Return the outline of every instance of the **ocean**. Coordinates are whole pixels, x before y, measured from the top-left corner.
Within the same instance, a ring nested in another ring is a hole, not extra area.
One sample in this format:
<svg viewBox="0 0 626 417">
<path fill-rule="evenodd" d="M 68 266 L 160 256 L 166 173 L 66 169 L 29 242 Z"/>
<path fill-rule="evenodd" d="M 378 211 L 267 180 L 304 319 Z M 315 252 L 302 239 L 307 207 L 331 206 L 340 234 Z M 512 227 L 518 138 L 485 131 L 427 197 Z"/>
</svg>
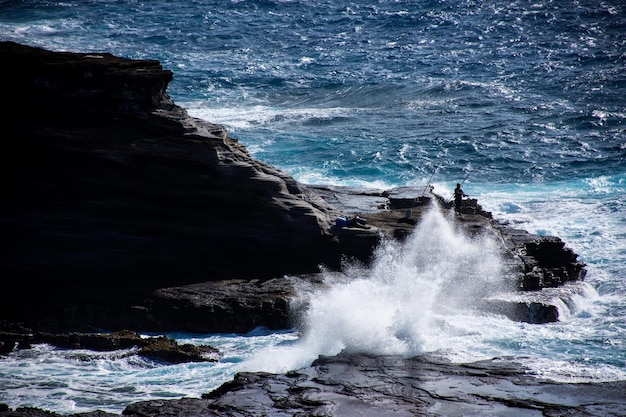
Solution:
<svg viewBox="0 0 626 417">
<path fill-rule="evenodd" d="M 618 0 L 547 1 L 455 0 L 387 1 L 297 0 L 66 1 L 0 0 L 0 38 L 58 51 L 107 52 L 129 58 L 158 60 L 175 74 L 167 93 L 192 115 L 226 127 L 255 157 L 285 171 L 303 183 L 380 189 L 431 184 L 441 196 L 450 196 L 457 182 L 498 220 L 533 233 L 559 236 L 589 266 L 585 284 L 563 292 L 560 322 L 540 325 L 515 322 L 458 301 L 464 297 L 510 292 L 494 243 L 463 236 L 449 217 L 434 208 L 405 245 L 387 241 L 380 249 L 370 272 L 348 267 L 349 280 L 332 282 L 325 293 L 313 294 L 301 328 L 270 331 L 259 327 L 248 334 L 169 334 L 182 343 L 212 344 L 224 354 L 220 362 L 169 365 L 126 355 L 127 351 L 104 353 L 58 349 L 44 344 L 0 358 L 0 402 L 13 407 L 34 406 L 66 414 L 98 409 L 118 413 L 131 403 L 147 399 L 198 396 L 231 379 L 238 370 L 281 372 L 306 366 L 319 355 L 332 355 L 344 350 L 381 354 L 418 355 L 425 352 L 461 362 L 492 358 L 518 361 L 535 376 L 565 382 L 626 381 L 626 6 Z"/>
</svg>

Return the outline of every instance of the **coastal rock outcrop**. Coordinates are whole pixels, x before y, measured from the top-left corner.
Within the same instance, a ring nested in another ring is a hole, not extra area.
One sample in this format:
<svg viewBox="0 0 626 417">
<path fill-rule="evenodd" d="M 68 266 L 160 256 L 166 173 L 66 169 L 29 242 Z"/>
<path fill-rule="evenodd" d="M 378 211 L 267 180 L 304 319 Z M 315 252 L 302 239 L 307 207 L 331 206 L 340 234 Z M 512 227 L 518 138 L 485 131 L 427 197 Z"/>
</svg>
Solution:
<svg viewBox="0 0 626 417">
<path fill-rule="evenodd" d="M 308 368 L 279 375 L 260 373 L 240 373 L 233 380 L 198 400 L 188 399 L 166 403 L 150 402 L 133 404 L 125 409 L 124 416 L 144 416 L 179 415 L 182 410 L 194 410 L 194 414 L 207 416 L 310 415 L 347 416 L 449 416 L 453 415 L 474 416 L 496 415 L 509 416 L 541 415 L 546 416 L 619 416 L 626 412 L 626 401 L 620 393 L 626 386 L 623 382 L 599 384 L 561 384 L 538 379 L 527 374 L 515 364 L 496 360 L 458 365 L 425 356 L 409 358 L 342 353 L 334 357 L 321 357 Z"/>
<path fill-rule="evenodd" d="M 52 330 L 79 329 L 87 322 L 96 327 L 126 328 L 124 306 L 134 304 L 158 288 L 234 278 L 265 278 L 288 273 L 316 272 L 320 263 L 338 267 L 343 255 L 367 258 L 376 234 L 346 243 L 331 231 L 339 211 L 287 174 L 250 157 L 245 148 L 229 135 L 223 127 L 190 117 L 185 110 L 175 105 L 165 91 L 173 75 L 156 61 L 123 59 L 109 54 L 53 52 L 8 42 L 0 42 L 4 81 L 12 85 L 3 98 L 8 107 L 3 128 L 3 151 L 0 157 L 3 182 L 0 210 L 0 242 L 3 249 L 0 268 L 4 283 L 11 283 L 11 293 L 1 302 L 0 315 Z M 115 305 L 119 314 L 105 314 Z"/>
<path fill-rule="evenodd" d="M 154 360 L 173 364 L 191 362 L 215 362 L 222 356 L 216 348 L 205 345 L 179 344 L 173 339 L 166 336 L 148 337 L 143 337 L 138 333 L 130 331 L 121 331 L 110 333 L 64 333 L 60 334 L 43 332 L 37 332 L 31 333 L 22 329 L 12 332 L 8 332 L 0 325 L 0 355 L 5 355 L 16 349 L 30 349 L 32 345 L 45 343 L 67 349 L 81 349 L 96 352 L 103 352 L 128 350 L 128 353 L 121 353 L 120 357 L 138 355 Z M 97 353 L 83 353 L 79 359 L 89 360 L 92 356 L 97 357 Z"/>
<path fill-rule="evenodd" d="M 3 97 L 7 106 L 0 163 L 4 187 L 0 207 L 0 227 L 2 292 L 0 308 L 2 352 L 39 341 L 84 346 L 124 346 L 137 342 L 134 335 L 102 336 L 101 330 L 220 332 L 246 332 L 257 326 L 284 328 L 291 326 L 290 304 L 296 285 L 324 286 L 319 273 L 320 264 L 340 274 L 342 261 L 348 258 L 367 263 L 381 236 L 397 239 L 407 238 L 432 200 L 447 204 L 430 189 L 371 191 L 305 186 L 279 170 L 254 159 L 223 127 L 192 118 L 165 93 L 173 74 L 156 61 L 123 59 L 109 54 L 52 52 L 8 42 L 0 42 L 4 80 L 13 86 Z M 220 388 L 199 398 L 149 401 L 128 406 L 123 416 L 202 415 L 252 416 L 261 415 L 487 415 L 625 415 L 624 384 L 559 384 L 535 379 L 510 364 L 498 360 L 458 366 L 428 358 L 373 357 L 345 352 L 334 358 L 321 357 L 311 367 L 281 375 L 242 373 Z M 559 238 L 538 236 L 500 224 L 474 200 L 465 202 L 465 214 L 456 221 L 469 233 L 490 233 L 502 242 L 508 269 L 525 298 L 484 300 L 515 319 L 539 323 L 558 320 L 558 312 L 545 291 L 583 280 L 586 268 Z M 164 338 L 144 354 L 171 361 L 194 360 L 217 352 L 174 347 Z M 57 414 L 30 408 L 13 410 L 0 404 L 0 417 L 53 416 Z M 337 217 L 359 215 L 366 223 L 339 227 Z M 96 410 L 80 416 L 113 416 Z"/>
<path fill-rule="evenodd" d="M 338 271 L 346 258 L 367 263 L 382 235 L 400 240 L 408 236 L 431 200 L 447 204 L 429 188 L 372 191 L 335 187 L 307 187 L 279 170 L 253 158 L 223 127 L 191 117 L 168 97 L 166 89 L 173 76 L 156 61 L 123 59 L 106 53 L 53 52 L 9 42 L 0 42 L 5 77 L 13 86 L 4 97 L 7 107 L 1 161 L 4 190 L 0 207 L 0 240 L 3 250 L 0 271 L 9 290 L 0 304 L 0 317 L 49 331 L 146 330 L 189 330 L 203 332 L 231 330 L 244 331 L 261 324 L 272 328 L 289 325 L 288 302 L 292 289 L 285 277 L 319 273 L 320 264 Z M 502 240 L 521 291 L 537 290 L 584 278 L 585 267 L 558 237 L 540 237 L 499 224 L 474 200 L 467 200 L 460 223 L 470 234 L 490 230 Z M 549 303 L 525 301 L 526 311 L 517 307 L 516 319 L 541 322 L 559 319 Z M 366 227 L 339 227 L 336 218 L 357 215 L 367 221 Z"/>
<path fill-rule="evenodd" d="M 316 289 L 324 286 L 324 273 L 279 276 L 269 279 L 228 280 L 159 289 L 150 295 L 143 306 L 137 310 L 143 314 L 135 322 L 156 331 L 182 330 L 192 332 L 222 332 L 227 330 L 245 333 L 259 326 L 280 329 L 297 327 L 298 311 L 292 302 L 296 294 L 296 288 Z M 489 215 L 475 202 L 468 202 L 467 214 L 455 221 L 469 233 L 489 233 L 502 243 L 506 272 L 517 285 L 517 291 L 483 300 L 482 308 L 491 312 L 497 312 L 518 321 L 540 324 L 559 320 L 562 306 L 570 298 L 581 294 L 585 289 L 582 283 L 586 272 L 585 265 L 560 238 L 535 235 L 500 224 Z M 347 190 L 334 187 L 334 204 L 353 217 L 357 214 L 367 221 L 367 229 L 360 227 L 341 228 L 335 232 L 345 241 L 358 240 L 373 230 L 389 238 L 404 239 L 411 233 L 430 203 L 426 202 L 411 207 L 411 218 L 407 218 L 405 208 L 380 210 L 379 204 L 388 204 L 388 192 L 378 193 Z M 551 250 L 542 251 L 543 245 L 547 245 Z M 343 205 L 340 201 L 350 201 L 349 206 Z M 417 196 L 420 189 L 412 191 Z M 340 276 L 342 271 L 334 271 Z M 534 286 L 527 285 L 530 280 Z"/>
</svg>

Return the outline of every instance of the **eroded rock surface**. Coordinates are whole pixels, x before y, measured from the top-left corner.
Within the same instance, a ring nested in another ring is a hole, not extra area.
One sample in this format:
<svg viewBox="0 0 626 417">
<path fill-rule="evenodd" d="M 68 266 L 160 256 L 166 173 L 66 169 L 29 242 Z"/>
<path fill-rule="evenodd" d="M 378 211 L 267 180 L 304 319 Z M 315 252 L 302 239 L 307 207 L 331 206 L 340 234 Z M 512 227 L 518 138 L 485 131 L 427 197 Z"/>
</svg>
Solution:
<svg viewBox="0 0 626 417">
<path fill-rule="evenodd" d="M 600 384 L 560 384 L 542 380 L 528 375 L 514 363 L 496 360 L 460 365 L 453 364 L 428 357 L 403 358 L 392 356 L 370 356 L 355 354 L 341 354 L 335 357 L 321 357 L 308 368 L 282 375 L 257 373 L 251 374 L 238 374 L 233 381 L 205 396 L 195 404 L 208 415 L 245 416 L 272 415 L 294 416 L 299 415 L 362 416 L 449 416 L 453 415 L 474 416 L 618 416 L 626 412 L 626 399 L 620 394 L 626 387 L 624 382 Z M 175 413 L 180 404 L 174 402 L 152 411 L 150 402 L 131 405 L 123 413 L 128 416 L 155 416 Z"/>
<path fill-rule="evenodd" d="M 150 359 L 173 364 L 191 362 L 217 362 L 221 356 L 220 352 L 215 348 L 207 345 L 178 344 L 175 340 L 166 336 L 148 337 L 143 337 L 138 333 L 130 331 L 122 331 L 110 333 L 58 333 L 37 332 L 31 333 L 22 329 L 10 333 L 0 325 L 0 355 L 8 354 L 15 349 L 30 349 L 33 344 L 51 344 L 61 348 L 89 350 L 93 352 L 127 351 L 120 353 L 119 358 L 136 354 Z M 84 353 L 75 359 L 84 360 L 89 360 L 93 357 L 97 357 L 97 353 Z"/>
<path fill-rule="evenodd" d="M 284 374 L 254 373 L 238 373 L 232 381 L 200 398 L 188 398 L 139 402 L 129 406 L 121 413 L 126 417 L 202 416 L 254 417 L 261 416 L 285 417 L 306 416 L 382 416 L 428 416 L 432 417 L 463 416 L 541 417 L 552 416 L 591 416 L 606 417 L 626 415 L 626 382 L 592 383 L 555 383 L 526 374 L 516 363 L 498 359 L 462 365 L 453 364 L 430 357 L 405 358 L 392 356 L 371 356 L 345 353 L 334 357 L 321 357 L 309 367 Z M 0 417 L 54 417 L 58 415 L 34 409 L 0 410 Z M 107 413 L 95 412 L 80 416 L 101 417 Z"/>
</svg>

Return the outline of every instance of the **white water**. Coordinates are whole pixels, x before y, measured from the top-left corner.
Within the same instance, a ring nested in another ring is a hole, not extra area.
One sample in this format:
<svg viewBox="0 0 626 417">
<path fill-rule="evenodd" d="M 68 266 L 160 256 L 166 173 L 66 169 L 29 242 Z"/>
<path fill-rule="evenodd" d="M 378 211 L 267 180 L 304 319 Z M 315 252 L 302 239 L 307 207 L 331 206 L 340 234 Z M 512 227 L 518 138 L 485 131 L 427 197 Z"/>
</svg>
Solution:
<svg viewBox="0 0 626 417">
<path fill-rule="evenodd" d="M 609 381 L 626 379 L 625 355 L 614 355 L 616 347 L 624 344 L 621 318 L 612 325 L 606 324 L 606 311 L 622 301 L 600 295 L 592 285 L 585 283 L 565 287 L 555 292 L 555 299 L 560 311 L 560 322 L 541 325 L 521 323 L 477 307 L 479 299 L 505 294 L 507 299 L 522 296 L 513 289 L 515 284 L 505 273 L 497 245 L 491 236 L 467 237 L 455 225 L 454 215 L 445 216 L 434 206 L 423 218 L 410 239 L 403 246 L 393 241 L 384 242 L 378 249 L 374 266 L 366 271 L 356 265 L 347 267 L 345 280 L 329 274 L 326 281 L 327 289 L 314 293 L 305 292 L 300 295 L 310 304 L 302 318 L 300 339 L 287 345 L 268 347 L 241 364 L 241 369 L 283 372 L 308 365 L 320 355 L 334 355 L 343 350 L 354 352 L 410 356 L 428 352 L 459 363 L 499 357 L 509 357 L 523 364 L 535 375 L 563 382 Z M 591 268 L 591 279 L 595 280 L 596 269 Z M 541 224 L 549 223 L 545 217 Z"/>
<path fill-rule="evenodd" d="M 302 320 L 302 337 L 292 346 L 270 348 L 261 352 L 242 365 L 249 370 L 260 370 L 272 372 L 282 372 L 308 365 L 320 355 L 335 355 L 343 350 L 362 353 L 411 356 L 422 353 L 461 348 L 457 354 L 464 351 L 465 340 L 470 334 L 467 329 L 484 323 L 485 311 L 475 311 L 477 301 L 488 296 L 512 290 L 514 283 L 503 274 L 501 261 L 496 244 L 488 235 L 470 238 L 456 229 L 454 219 L 446 219 L 438 207 L 434 206 L 422 219 L 411 238 L 403 245 L 393 241 L 385 241 L 378 248 L 373 267 L 369 270 L 362 269 L 359 265 L 347 266 L 345 279 L 338 279 L 330 274 L 326 280 L 328 288 L 312 294 L 300 294 L 308 301 L 308 308 Z"/>
<path fill-rule="evenodd" d="M 219 363 L 169 365 L 145 360 L 135 356 L 125 357 L 125 351 L 104 354 L 54 348 L 41 344 L 30 350 L 17 351 L 0 360 L 0 403 L 7 403 L 11 407 L 34 406 L 62 413 L 86 412 L 96 409 L 119 413 L 130 403 L 157 398 L 197 397 L 216 388 L 240 371 L 282 372 L 307 366 L 320 355 L 334 355 L 342 351 L 410 356 L 426 352 L 442 356 L 458 363 L 498 357 L 510 357 L 531 369 L 533 374 L 565 382 L 626 380 L 626 359 L 624 355 L 623 318 L 607 316 L 605 312 L 617 309 L 623 302 L 612 290 L 603 295 L 587 284 L 563 298 L 563 321 L 544 325 L 521 323 L 475 308 L 477 299 L 510 291 L 512 284 L 504 274 L 497 247 L 488 235 L 470 239 L 457 229 L 453 215 L 446 217 L 435 207 L 425 215 L 413 234 L 403 246 L 392 240 L 383 242 L 378 249 L 373 267 L 366 271 L 358 265 L 346 265 L 344 279 L 327 273 L 327 289 L 315 293 L 302 289 L 298 303 L 307 302 L 310 307 L 303 312 L 300 329 L 281 332 L 258 331 L 247 335 L 168 335 L 182 343 L 211 344 L 225 355 Z M 523 213 L 530 200 L 516 202 L 495 191 L 485 200 L 506 207 L 517 206 L 511 217 L 527 218 L 527 226 L 547 226 L 548 219 L 534 222 Z M 590 282 L 603 282 L 602 269 L 591 268 Z"/>
</svg>

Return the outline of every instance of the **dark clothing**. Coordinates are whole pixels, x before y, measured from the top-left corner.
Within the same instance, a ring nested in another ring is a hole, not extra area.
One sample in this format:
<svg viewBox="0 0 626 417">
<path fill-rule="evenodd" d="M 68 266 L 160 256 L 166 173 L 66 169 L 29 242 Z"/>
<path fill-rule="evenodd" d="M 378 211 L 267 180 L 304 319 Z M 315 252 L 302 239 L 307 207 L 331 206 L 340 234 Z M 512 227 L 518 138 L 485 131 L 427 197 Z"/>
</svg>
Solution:
<svg viewBox="0 0 626 417">
<path fill-rule="evenodd" d="M 461 212 L 462 197 L 467 196 L 460 187 L 458 184 L 454 191 L 455 206 L 455 210 L 459 213 Z"/>
</svg>

